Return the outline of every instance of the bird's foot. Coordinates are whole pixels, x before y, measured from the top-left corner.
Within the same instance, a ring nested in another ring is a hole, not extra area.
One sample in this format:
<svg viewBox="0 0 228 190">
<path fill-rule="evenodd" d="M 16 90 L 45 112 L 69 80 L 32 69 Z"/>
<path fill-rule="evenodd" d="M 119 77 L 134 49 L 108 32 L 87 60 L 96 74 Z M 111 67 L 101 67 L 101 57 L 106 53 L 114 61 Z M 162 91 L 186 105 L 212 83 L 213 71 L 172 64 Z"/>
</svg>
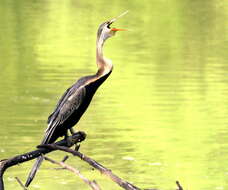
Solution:
<svg viewBox="0 0 228 190">
<path fill-rule="evenodd" d="M 77 145 L 77 143 L 82 142 L 84 139 L 85 141 L 86 135 L 86 133 L 81 131 L 79 131 L 66 138 L 68 145 L 74 146 L 73 145 Z M 74 147 L 76 148 L 78 146 Z"/>
</svg>

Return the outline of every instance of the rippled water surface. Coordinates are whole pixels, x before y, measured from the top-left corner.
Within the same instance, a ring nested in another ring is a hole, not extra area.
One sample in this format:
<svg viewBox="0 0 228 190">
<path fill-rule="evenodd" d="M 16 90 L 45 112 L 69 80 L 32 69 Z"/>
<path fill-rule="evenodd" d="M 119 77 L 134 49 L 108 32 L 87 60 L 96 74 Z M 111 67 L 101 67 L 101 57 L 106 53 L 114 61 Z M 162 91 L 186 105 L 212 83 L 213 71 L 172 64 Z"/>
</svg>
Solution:
<svg viewBox="0 0 228 190">
<path fill-rule="evenodd" d="M 130 10 L 129 14 L 115 23 L 115 27 L 126 28 L 128 32 L 120 32 L 105 44 L 105 55 L 114 61 L 114 70 L 110 77 L 97 92 L 89 108 L 77 125 L 77 129 L 85 131 L 88 135 L 86 141 L 82 143 L 81 151 L 113 170 L 118 175 L 142 188 L 155 188 L 163 190 L 175 189 L 175 181 L 179 180 L 184 187 L 189 190 L 217 190 L 228 189 L 228 100 L 227 31 L 228 9 L 227 2 L 218 0 L 206 1 L 175 0 L 115 1 L 107 1 L 103 0 L 95 1 L 70 0 L 58 1 L 54 0 L 28 1 L 0 0 L 0 136 L 0 159 L 6 158 L 32 150 L 41 141 L 48 117 L 62 93 L 81 76 L 88 75 L 96 72 L 95 55 L 96 30 L 100 23 L 121 13 L 126 10 Z M 68 190 L 88 188 L 80 179 L 66 171 L 52 169 L 56 166 L 44 162 L 30 189 L 57 189 Z M 115 190 L 120 188 L 78 159 L 70 158 L 68 163 L 76 167 L 89 179 L 95 179 L 105 190 Z M 21 189 L 13 177 L 18 176 L 24 182 L 34 161 L 31 161 L 7 170 L 5 177 L 6 189 Z M 58 152 L 48 155 L 60 161 L 66 154 Z"/>
</svg>

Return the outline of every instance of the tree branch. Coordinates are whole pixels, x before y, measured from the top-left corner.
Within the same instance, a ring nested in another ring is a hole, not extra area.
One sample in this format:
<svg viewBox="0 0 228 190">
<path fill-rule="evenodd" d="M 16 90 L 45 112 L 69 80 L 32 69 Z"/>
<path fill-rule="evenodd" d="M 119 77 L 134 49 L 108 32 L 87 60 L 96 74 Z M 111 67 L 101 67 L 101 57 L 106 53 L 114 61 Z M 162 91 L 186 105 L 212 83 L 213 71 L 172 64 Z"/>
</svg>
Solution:
<svg viewBox="0 0 228 190">
<path fill-rule="evenodd" d="M 18 177 L 15 177 L 15 178 L 19 184 L 23 189 L 24 190 L 28 190 L 21 181 Z"/>
<path fill-rule="evenodd" d="M 4 190 L 4 184 L 3 177 L 4 173 L 7 169 L 8 168 L 18 164 L 21 163 L 34 159 L 44 154 L 54 151 L 54 149 L 39 148 L 39 149 L 33 151 L 20 155 L 16 156 L 12 158 L 6 159 L 0 161 L 0 190 Z M 74 134 L 66 139 L 56 142 L 55 145 L 59 146 L 63 146 L 70 147 L 77 143 L 82 141 L 86 138 L 86 134 L 83 132 L 78 132 Z"/>
<path fill-rule="evenodd" d="M 116 175 L 112 173 L 112 171 L 108 169 L 94 160 L 79 152 L 66 147 L 70 147 L 77 143 L 82 141 L 86 139 L 86 134 L 83 132 L 78 132 L 67 138 L 65 139 L 57 142 L 53 144 L 49 144 L 41 145 L 37 146 L 38 149 L 24 154 L 20 155 L 7 159 L 0 160 L 0 190 L 4 190 L 4 184 L 3 177 L 4 173 L 8 168 L 18 164 L 21 163 L 34 159 L 44 154 L 46 154 L 53 151 L 58 150 L 64 151 L 72 154 L 80 158 L 109 178 L 116 183 L 121 187 L 126 190 L 141 190 L 141 189 L 126 181 L 120 178 Z M 96 183 L 95 181 L 90 181 L 80 174 L 80 172 L 76 169 L 64 163 L 64 162 L 67 158 L 66 156 L 63 161 L 58 163 L 58 162 L 52 160 L 46 157 L 45 158 L 45 159 L 52 162 L 56 164 L 58 164 L 78 175 L 81 179 L 88 184 L 89 182 L 91 187 L 94 190 L 100 190 L 100 188 Z M 183 190 L 183 188 L 177 180 L 176 183 L 178 190 Z M 19 181 L 21 180 L 17 179 L 18 183 L 24 185 Z M 79 149 L 79 146 L 75 146 L 78 147 Z"/>
<path fill-rule="evenodd" d="M 92 188 L 90 189 L 97 190 L 101 190 L 97 183 L 93 181 L 88 180 L 88 179 L 81 174 L 80 171 L 67 164 L 63 162 L 59 162 L 54 160 L 47 157 L 44 157 L 44 159 L 54 164 L 56 164 L 72 172 L 78 176 L 87 184 Z"/>
<path fill-rule="evenodd" d="M 81 153 L 77 151 L 72 150 L 66 147 L 61 146 L 54 144 L 47 144 L 38 146 L 40 148 L 47 148 L 53 150 L 59 150 L 67 152 L 73 154 L 73 155 L 78 157 L 82 159 L 82 160 L 86 162 L 93 167 L 98 170 L 103 174 L 107 176 L 113 181 L 119 185 L 121 187 L 126 190 L 139 190 L 141 189 L 128 182 L 123 180 L 116 175 L 112 173 L 112 171 L 108 169 L 94 160 Z"/>
</svg>

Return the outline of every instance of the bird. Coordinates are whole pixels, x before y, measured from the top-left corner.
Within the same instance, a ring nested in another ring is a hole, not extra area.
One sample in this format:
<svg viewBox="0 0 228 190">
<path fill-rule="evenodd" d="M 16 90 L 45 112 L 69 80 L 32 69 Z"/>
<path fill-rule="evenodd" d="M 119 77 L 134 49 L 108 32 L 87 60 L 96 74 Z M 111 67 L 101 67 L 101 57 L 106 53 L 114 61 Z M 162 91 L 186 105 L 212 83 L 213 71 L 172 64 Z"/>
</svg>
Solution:
<svg viewBox="0 0 228 190">
<path fill-rule="evenodd" d="M 48 126 L 45 131 L 43 139 L 41 144 L 49 144 L 55 142 L 59 137 L 63 136 L 67 137 L 67 131 L 72 129 L 73 126 L 77 124 L 77 123 L 88 107 L 96 91 L 99 87 L 111 74 L 113 69 L 113 65 L 111 60 L 104 57 L 103 52 L 103 46 L 105 41 L 109 38 L 115 35 L 116 31 L 123 31 L 126 29 L 112 28 L 111 26 L 117 19 L 121 17 L 128 12 L 126 11 L 119 16 L 102 23 L 99 27 L 97 32 L 96 51 L 96 61 L 98 69 L 96 73 L 92 75 L 82 77 L 70 87 L 67 89 L 58 102 L 54 110 L 50 115 L 47 120 Z M 31 170 L 25 183 L 25 187 L 29 186 L 34 178 L 38 169 L 43 161 L 43 156 L 38 157 Z"/>
</svg>

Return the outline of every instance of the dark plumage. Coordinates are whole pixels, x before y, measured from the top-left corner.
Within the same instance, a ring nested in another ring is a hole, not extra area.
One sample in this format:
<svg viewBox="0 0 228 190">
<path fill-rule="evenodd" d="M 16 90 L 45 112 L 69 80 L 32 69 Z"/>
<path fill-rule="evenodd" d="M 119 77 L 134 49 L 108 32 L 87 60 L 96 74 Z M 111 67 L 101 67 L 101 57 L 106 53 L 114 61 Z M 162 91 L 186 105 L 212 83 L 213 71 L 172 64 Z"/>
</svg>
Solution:
<svg viewBox="0 0 228 190">
<path fill-rule="evenodd" d="M 54 142 L 57 138 L 66 134 L 67 129 L 69 129 L 75 125 L 79 120 L 83 114 L 86 110 L 91 101 L 93 96 L 98 88 L 107 78 L 110 75 L 111 71 L 110 72 L 106 74 L 98 79 L 97 80 L 96 75 L 92 76 L 88 76 L 80 78 L 75 84 L 68 89 L 66 91 L 62 97 L 59 101 L 53 113 L 49 116 L 48 121 L 48 127 L 45 132 L 45 136 L 42 142 L 42 144 L 50 143 Z"/>
</svg>

